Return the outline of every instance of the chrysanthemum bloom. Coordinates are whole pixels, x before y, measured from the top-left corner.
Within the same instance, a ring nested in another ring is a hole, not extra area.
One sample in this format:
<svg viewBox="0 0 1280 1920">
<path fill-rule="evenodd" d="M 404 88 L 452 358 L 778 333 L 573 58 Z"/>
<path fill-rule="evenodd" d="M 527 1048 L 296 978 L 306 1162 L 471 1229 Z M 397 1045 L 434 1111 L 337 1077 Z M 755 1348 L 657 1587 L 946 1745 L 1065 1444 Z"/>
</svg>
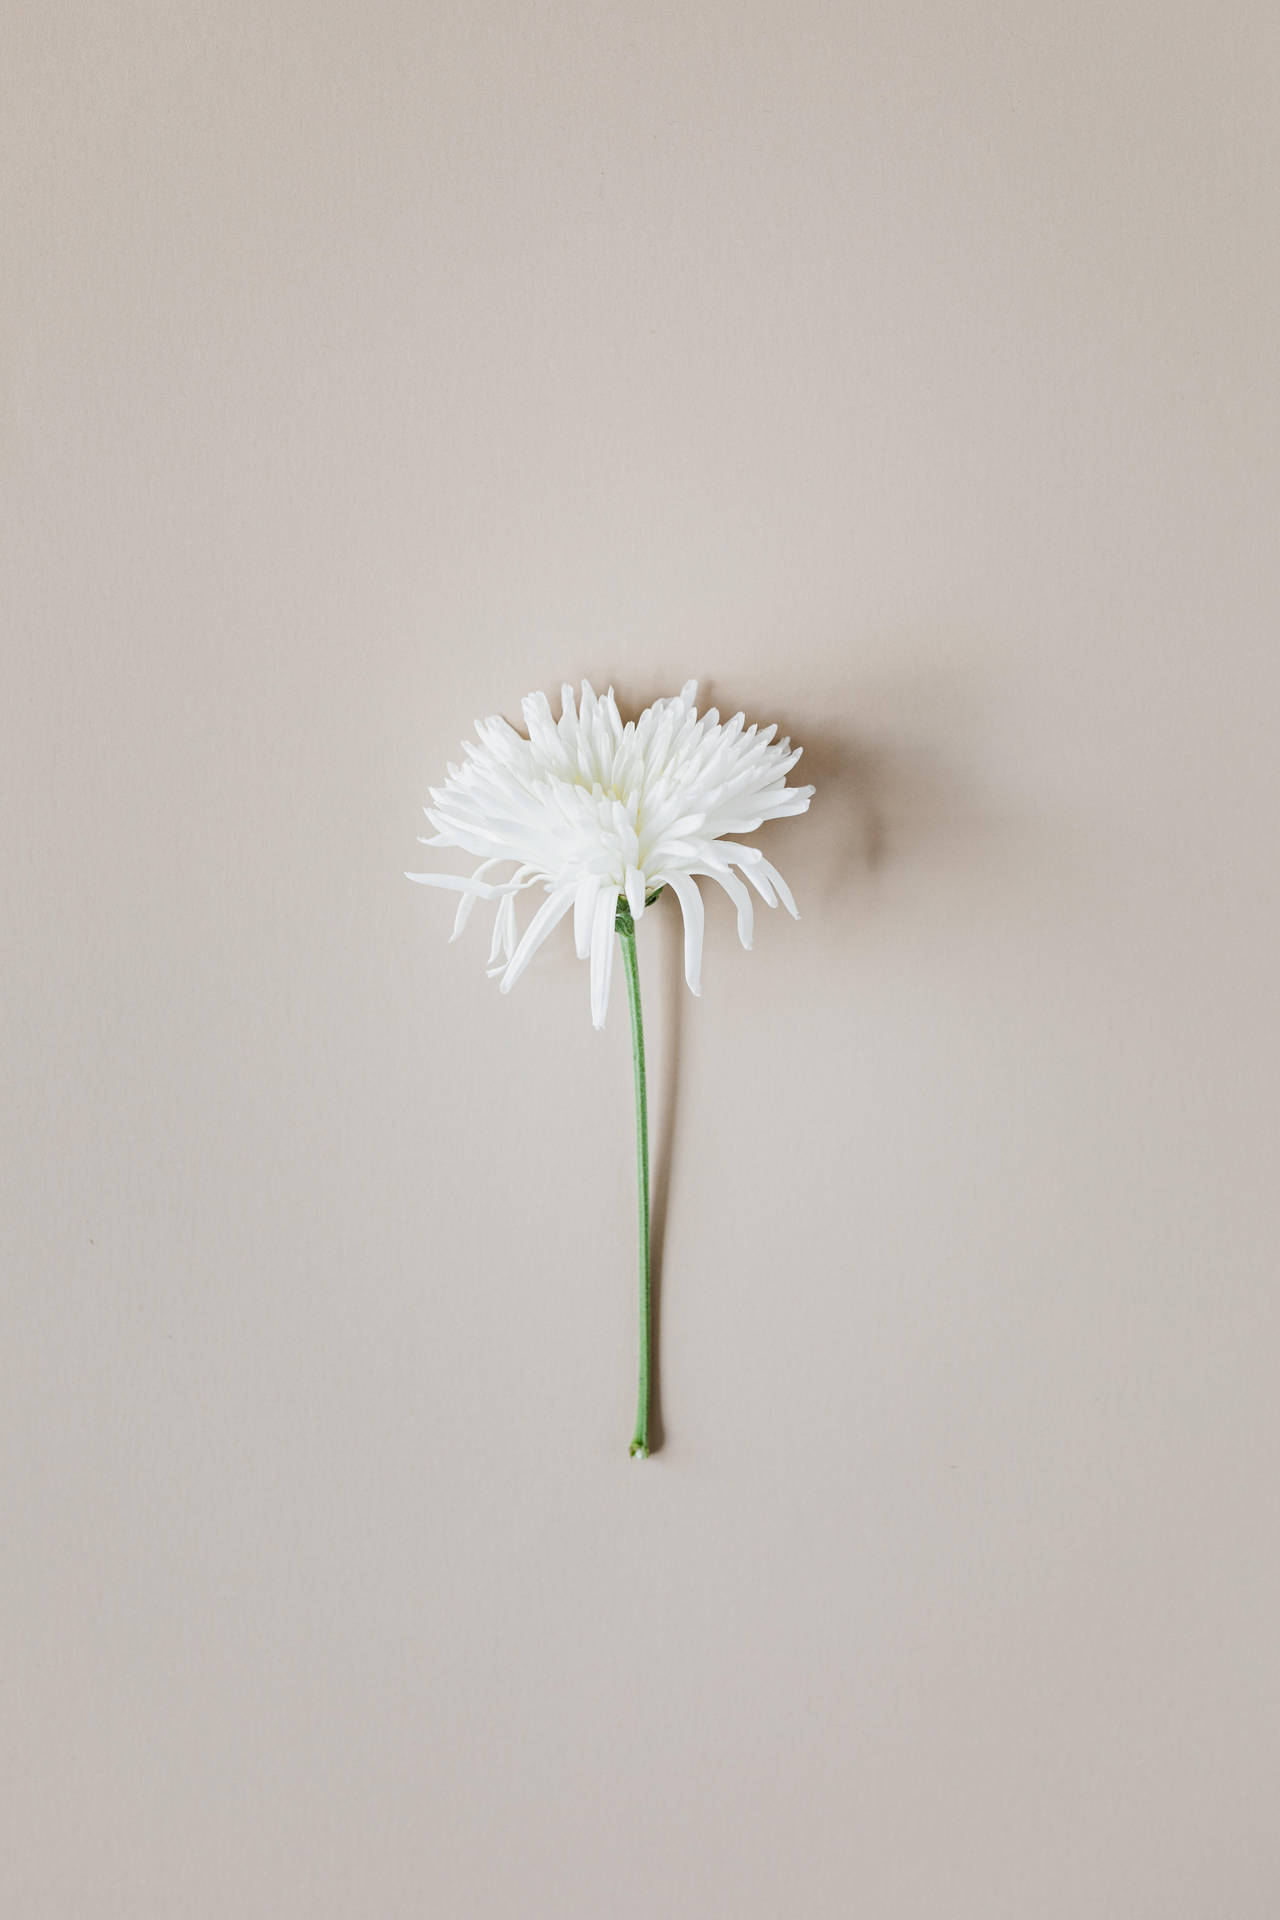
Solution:
<svg viewBox="0 0 1280 1920">
<path fill-rule="evenodd" d="M 479 744 L 465 743 L 463 767 L 450 766 L 444 788 L 432 790 L 427 816 L 437 832 L 422 844 L 460 849 L 481 860 L 473 874 L 422 873 L 408 878 L 462 893 L 452 937 L 461 935 L 477 899 L 498 900 L 489 965 L 508 992 L 551 931 L 572 909 L 577 955 L 590 959 L 592 1023 L 604 1025 L 613 967 L 615 910 L 621 898 L 637 923 L 654 893 L 669 885 L 684 915 L 686 977 L 692 993 L 699 994 L 704 912 L 696 879 L 714 879 L 735 902 L 742 946 L 752 945 L 752 902 L 744 877 L 770 907 L 780 901 L 794 917 L 795 903 L 782 877 L 760 851 L 732 838 L 807 809 L 814 788 L 785 785 L 802 751 L 736 716 L 723 725 L 715 708 L 700 717 L 694 704 L 698 684 L 690 680 L 677 697 L 659 699 L 635 721 L 623 724 L 612 690 L 601 700 L 584 681 L 579 711 L 570 686 L 562 688 L 562 717 L 556 722 L 545 694 L 532 694 L 522 702 L 527 738 L 499 716 L 475 723 Z M 515 897 L 539 884 L 547 896 L 517 940 Z M 505 880 L 489 878 L 505 862 L 515 867 Z"/>
<path fill-rule="evenodd" d="M 612 977 L 615 934 L 620 938 L 628 980 L 636 1070 L 638 1141 L 641 1191 L 642 1347 L 640 1410 L 632 1454 L 648 1454 L 649 1304 L 647 1123 L 635 926 L 664 887 L 675 893 L 683 913 L 685 974 L 691 992 L 699 994 L 704 908 L 697 880 L 712 879 L 735 904 L 741 945 L 751 946 L 753 915 L 749 884 L 770 907 L 781 903 L 796 918 L 795 902 L 781 876 L 760 851 L 734 837 L 807 809 L 814 789 L 785 784 L 802 751 L 746 722 L 742 712 L 723 724 L 714 708 L 699 718 L 692 680 L 678 696 L 656 700 L 636 721 L 623 723 L 611 688 L 602 700 L 584 681 L 579 707 L 566 684 L 558 723 L 544 694 L 532 694 L 521 704 L 528 737 L 497 716 L 476 723 L 477 744 L 464 743 L 465 760 L 432 795 L 426 814 L 436 833 L 422 844 L 460 849 L 481 862 L 471 875 L 428 872 L 407 878 L 461 893 L 452 938 L 461 934 L 478 898 L 498 901 L 488 967 L 508 992 L 554 927 L 572 910 L 577 954 L 589 962 L 593 1025 L 604 1025 Z M 546 896 L 518 938 L 515 905 L 518 893 L 540 886 Z M 505 864 L 513 869 L 505 878 L 492 877 Z"/>
</svg>

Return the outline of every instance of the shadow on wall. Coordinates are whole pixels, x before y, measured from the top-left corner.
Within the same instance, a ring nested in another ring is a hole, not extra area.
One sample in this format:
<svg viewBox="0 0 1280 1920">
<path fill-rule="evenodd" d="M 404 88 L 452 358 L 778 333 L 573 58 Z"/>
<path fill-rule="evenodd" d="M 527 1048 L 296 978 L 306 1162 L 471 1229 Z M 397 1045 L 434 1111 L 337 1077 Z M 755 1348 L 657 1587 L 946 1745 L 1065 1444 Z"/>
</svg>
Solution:
<svg viewBox="0 0 1280 1920">
<path fill-rule="evenodd" d="M 811 815 L 773 823 L 746 837 L 774 860 L 796 892 L 804 915 L 866 909 L 865 893 L 885 867 L 924 859 L 972 857 L 971 842 L 996 824 L 973 773 L 961 757 L 966 704 L 937 689 L 932 700 L 898 691 L 895 699 L 870 697 L 846 726 L 825 718 L 817 722 L 801 713 L 780 717 L 778 731 L 805 750 L 789 780 L 816 787 Z M 683 975 L 683 935 L 679 914 L 662 915 L 662 1057 L 660 1102 L 653 1116 L 651 1243 L 655 1355 L 651 1407 L 651 1446 L 655 1452 L 663 1443 L 661 1341 L 666 1234 L 671 1172 L 677 1149 L 681 1047 L 687 995 Z M 699 708 L 718 707 L 725 718 L 739 706 L 719 700 L 711 683 L 703 683 Z M 858 704 L 856 695 L 843 688 L 824 709 L 827 714 Z M 822 830 L 805 833 L 808 820 Z"/>
<path fill-rule="evenodd" d="M 800 898 L 801 911 L 849 903 L 887 867 L 927 856 L 954 859 L 962 841 L 985 840 L 998 823 L 975 775 L 974 687 L 934 661 L 926 671 L 836 686 L 789 711 L 780 711 L 772 688 L 722 687 L 711 677 L 700 682 L 698 711 L 718 710 L 723 721 L 743 708 L 749 721 L 777 722 L 778 734 L 805 750 L 789 782 L 816 786 L 810 831 L 794 820 L 769 823 L 746 837 L 776 863 Z M 654 695 L 654 689 L 622 685 L 615 687 L 623 719 L 634 719 Z M 903 652 L 917 654 L 924 640 L 918 635 L 903 640 Z"/>
<path fill-rule="evenodd" d="M 805 750 L 789 779 L 794 783 L 815 785 L 816 791 L 809 816 L 822 830 L 806 834 L 791 821 L 769 823 L 750 836 L 804 896 L 801 906 L 837 906 L 850 900 L 888 866 L 946 850 L 950 853 L 981 824 L 972 776 L 962 766 L 951 743 L 935 743 L 865 721 L 865 732 L 799 719 L 780 722 L 780 730 Z"/>
</svg>

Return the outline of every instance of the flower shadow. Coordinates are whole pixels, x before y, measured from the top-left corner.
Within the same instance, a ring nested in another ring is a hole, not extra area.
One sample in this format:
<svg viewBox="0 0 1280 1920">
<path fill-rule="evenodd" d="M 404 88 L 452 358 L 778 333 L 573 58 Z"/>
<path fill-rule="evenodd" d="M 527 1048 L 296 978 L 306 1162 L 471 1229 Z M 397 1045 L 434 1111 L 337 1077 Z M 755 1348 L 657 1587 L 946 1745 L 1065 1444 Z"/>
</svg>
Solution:
<svg viewBox="0 0 1280 1920">
<path fill-rule="evenodd" d="M 855 725 L 844 726 L 798 711 L 780 716 L 778 731 L 805 749 L 789 783 L 815 786 L 811 832 L 794 820 L 771 821 L 745 837 L 775 861 L 796 892 L 805 915 L 818 908 L 836 919 L 865 914 L 885 869 L 924 860 L 963 861 L 972 855 L 975 835 L 986 842 L 997 822 L 957 740 L 954 709 L 936 715 L 918 695 L 903 703 L 892 688 L 866 700 Z M 654 1354 L 650 1406 L 650 1449 L 655 1452 L 664 1445 L 662 1338 L 666 1274 L 666 1229 L 680 1124 L 680 1070 L 686 1006 L 681 915 L 670 911 L 656 915 L 660 932 L 659 1032 L 651 1032 L 651 1198 L 650 1233 Z M 714 685 L 703 683 L 699 706 L 719 705 Z"/>
<path fill-rule="evenodd" d="M 900 731 L 861 734 L 799 716 L 781 720 L 779 730 L 805 749 L 790 783 L 814 785 L 813 820 L 822 830 L 806 833 L 794 819 L 771 822 L 746 837 L 775 861 L 800 896 L 803 913 L 818 907 L 837 913 L 854 902 L 888 863 L 908 858 L 955 827 L 965 784 L 961 771 L 919 740 L 904 739 Z M 650 1407 L 650 1450 L 655 1452 L 665 1444 L 662 1348 L 666 1279 L 667 1223 L 680 1125 L 680 1071 L 688 992 L 684 979 L 682 922 L 679 912 L 658 913 L 660 984 L 654 998 L 660 1014 L 650 1038 L 652 1159 L 650 1234 L 654 1355 Z M 704 705 L 715 704 L 712 690 L 704 689 Z"/>
<path fill-rule="evenodd" d="M 800 717 L 780 725 L 805 752 L 789 780 L 814 785 L 810 831 L 797 831 L 793 821 L 768 822 L 749 837 L 783 870 L 801 901 L 802 912 L 818 904 L 831 911 L 850 906 L 888 869 L 924 858 L 952 860 L 973 850 L 963 844 L 977 836 L 986 841 L 1001 822 L 996 818 L 953 742 L 911 732 L 881 716 L 869 717 L 857 732 Z"/>
</svg>

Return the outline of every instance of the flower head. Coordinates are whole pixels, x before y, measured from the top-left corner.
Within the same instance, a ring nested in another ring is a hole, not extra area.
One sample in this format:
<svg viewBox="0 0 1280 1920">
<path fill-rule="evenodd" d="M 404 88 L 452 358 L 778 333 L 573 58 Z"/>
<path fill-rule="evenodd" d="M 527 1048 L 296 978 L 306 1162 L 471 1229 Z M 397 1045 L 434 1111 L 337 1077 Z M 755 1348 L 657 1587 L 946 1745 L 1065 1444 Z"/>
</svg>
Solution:
<svg viewBox="0 0 1280 1920">
<path fill-rule="evenodd" d="M 658 890 L 669 886 L 683 909 L 685 975 L 692 993 L 699 994 L 704 919 L 698 878 L 714 879 L 735 903 L 742 946 L 752 945 L 752 904 L 745 878 L 770 907 L 780 902 L 796 918 L 796 905 L 782 877 L 759 850 L 732 837 L 808 809 L 813 787 L 787 787 L 786 776 L 802 752 L 738 715 L 722 724 L 715 708 L 698 717 L 695 680 L 676 696 L 657 700 L 634 721 L 623 724 L 612 689 L 601 699 L 584 680 L 579 705 L 566 684 L 558 723 L 544 694 L 531 694 L 521 703 L 527 738 L 498 715 L 476 723 L 477 744 L 464 742 L 465 763 L 453 767 L 425 810 L 435 833 L 422 844 L 461 849 L 482 862 L 471 875 L 409 874 L 409 879 L 461 893 L 452 938 L 460 936 L 478 898 L 498 901 L 488 968 L 508 992 L 552 929 L 572 909 L 577 954 L 589 961 L 593 1025 L 604 1025 L 613 965 L 615 920 L 622 899 L 637 922 Z M 546 896 L 518 938 L 515 911 L 516 894 L 540 885 Z M 504 880 L 490 877 L 507 862 L 515 868 Z"/>
</svg>

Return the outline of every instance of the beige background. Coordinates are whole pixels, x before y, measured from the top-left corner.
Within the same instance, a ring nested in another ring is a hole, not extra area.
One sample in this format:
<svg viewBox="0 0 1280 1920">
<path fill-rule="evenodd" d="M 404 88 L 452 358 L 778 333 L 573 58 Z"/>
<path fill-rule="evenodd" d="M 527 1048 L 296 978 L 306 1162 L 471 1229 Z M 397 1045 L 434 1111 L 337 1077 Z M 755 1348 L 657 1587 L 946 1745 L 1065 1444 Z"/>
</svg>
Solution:
<svg viewBox="0 0 1280 1920">
<path fill-rule="evenodd" d="M 14 1920 L 845 1916 L 882 1920 L 1270 1920 L 1280 1910 L 1276 1092 L 1280 31 L 1272 5 L 379 5 L 77 4 L 8 9 L 4 65 L 5 915 L 2 1900 Z M 476 716 L 585 672 L 637 705 L 686 678 L 807 741 L 814 811 L 768 833 L 805 916 L 764 915 L 750 956 L 713 901 L 702 1001 L 679 992 L 674 908 L 643 927 L 660 1158 L 667 1152 L 662 1454 L 630 1464 L 634 1324 L 629 1052 L 622 996 L 600 1036 L 564 930 L 507 1000 L 483 977 L 485 934 L 446 946 L 451 903 L 405 884 L 424 798 Z"/>
</svg>

